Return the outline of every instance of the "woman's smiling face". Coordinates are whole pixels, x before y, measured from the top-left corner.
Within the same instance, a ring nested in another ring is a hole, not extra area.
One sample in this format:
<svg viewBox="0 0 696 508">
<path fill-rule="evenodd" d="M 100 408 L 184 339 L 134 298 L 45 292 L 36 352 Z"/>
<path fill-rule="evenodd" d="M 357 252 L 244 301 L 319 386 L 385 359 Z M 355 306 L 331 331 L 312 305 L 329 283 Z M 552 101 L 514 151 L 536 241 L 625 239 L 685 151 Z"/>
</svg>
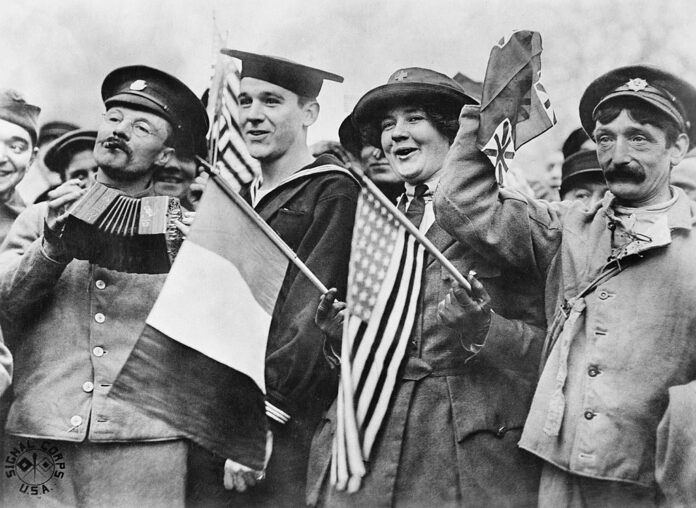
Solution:
<svg viewBox="0 0 696 508">
<path fill-rule="evenodd" d="M 431 179 L 441 168 L 450 146 L 448 138 L 436 128 L 424 110 L 416 106 L 397 106 L 387 111 L 381 122 L 381 144 L 386 157 L 393 170 L 405 181 L 412 184 L 425 183 Z"/>
</svg>

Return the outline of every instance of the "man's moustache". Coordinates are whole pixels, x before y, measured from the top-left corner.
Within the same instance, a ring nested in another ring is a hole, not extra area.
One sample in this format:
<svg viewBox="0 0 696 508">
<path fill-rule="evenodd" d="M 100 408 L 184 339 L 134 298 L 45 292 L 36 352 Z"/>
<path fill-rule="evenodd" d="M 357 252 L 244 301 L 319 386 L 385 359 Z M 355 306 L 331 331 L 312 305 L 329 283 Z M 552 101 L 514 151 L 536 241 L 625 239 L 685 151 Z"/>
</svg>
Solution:
<svg viewBox="0 0 696 508">
<path fill-rule="evenodd" d="M 604 172 L 605 179 L 609 181 L 614 180 L 633 180 L 637 182 L 641 182 L 645 180 L 646 176 L 643 171 L 639 170 L 634 170 L 626 166 L 619 166 L 617 167 L 611 167 Z"/>
<path fill-rule="evenodd" d="M 127 144 L 122 139 L 115 137 L 110 137 L 101 142 L 103 146 L 108 149 L 119 149 L 129 155 L 131 154 L 131 151 Z"/>
</svg>

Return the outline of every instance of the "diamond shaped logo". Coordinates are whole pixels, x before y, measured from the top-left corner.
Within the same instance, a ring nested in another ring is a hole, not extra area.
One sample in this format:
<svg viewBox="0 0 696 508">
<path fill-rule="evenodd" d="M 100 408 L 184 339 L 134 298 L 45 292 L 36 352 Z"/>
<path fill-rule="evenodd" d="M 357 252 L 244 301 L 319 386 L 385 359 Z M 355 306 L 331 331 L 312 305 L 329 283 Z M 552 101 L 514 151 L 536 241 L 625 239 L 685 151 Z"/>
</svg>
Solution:
<svg viewBox="0 0 696 508">
<path fill-rule="evenodd" d="M 28 459 L 29 458 L 24 457 L 17 463 L 17 467 L 18 467 L 24 472 L 30 470 L 33 466 L 32 462 Z"/>
</svg>

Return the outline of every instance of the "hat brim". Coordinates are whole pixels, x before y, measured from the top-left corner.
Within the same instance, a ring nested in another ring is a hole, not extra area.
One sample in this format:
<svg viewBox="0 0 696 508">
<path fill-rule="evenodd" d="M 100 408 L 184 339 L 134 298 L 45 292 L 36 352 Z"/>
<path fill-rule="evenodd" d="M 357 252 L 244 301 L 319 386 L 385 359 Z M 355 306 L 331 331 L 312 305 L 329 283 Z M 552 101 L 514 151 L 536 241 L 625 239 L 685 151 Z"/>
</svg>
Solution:
<svg viewBox="0 0 696 508">
<path fill-rule="evenodd" d="M 443 85 L 428 83 L 404 82 L 402 83 L 391 83 L 377 87 L 366 93 L 357 103 L 353 113 L 354 121 L 357 126 L 363 126 L 382 114 L 390 107 L 407 102 L 431 102 L 441 104 L 445 107 L 451 106 L 455 112 L 460 113 L 457 109 L 466 104 L 474 104 L 478 103 L 475 98 L 471 97 L 463 92 Z"/>
<path fill-rule="evenodd" d="M 587 168 L 574 173 L 563 179 L 560 186 L 559 192 L 561 197 L 572 188 L 576 185 L 577 180 L 584 179 L 586 180 L 593 177 L 602 183 L 605 183 L 603 171 L 599 168 Z"/>
<path fill-rule="evenodd" d="M 614 95 L 610 92 L 635 77 L 645 79 L 648 83 L 655 82 L 661 83 L 668 82 L 672 83 L 669 92 L 675 95 L 685 110 L 686 120 L 691 123 L 686 132 L 690 139 L 689 149 L 696 146 L 696 88 L 677 76 L 673 74 L 651 66 L 641 65 L 633 65 L 619 68 L 609 72 L 594 80 L 586 89 L 581 99 L 579 109 L 581 123 L 585 131 L 594 142 L 594 133 L 595 124 L 593 117 L 593 113 L 598 104 L 611 94 L 612 97 L 627 96 L 636 97 L 646 103 L 664 110 L 657 102 L 644 95 L 627 91 L 623 91 Z"/>
</svg>

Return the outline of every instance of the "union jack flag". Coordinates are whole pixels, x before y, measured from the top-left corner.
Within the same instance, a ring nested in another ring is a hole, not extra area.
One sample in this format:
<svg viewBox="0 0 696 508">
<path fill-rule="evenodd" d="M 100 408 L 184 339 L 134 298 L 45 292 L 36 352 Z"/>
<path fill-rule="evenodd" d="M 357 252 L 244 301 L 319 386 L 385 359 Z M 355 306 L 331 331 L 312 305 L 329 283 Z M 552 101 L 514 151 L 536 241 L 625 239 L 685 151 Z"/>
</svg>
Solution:
<svg viewBox="0 0 696 508">
<path fill-rule="evenodd" d="M 347 309 L 344 325 L 341 359 L 341 378 L 337 403 L 337 428 L 333 443 L 331 482 L 339 490 L 357 491 L 365 472 L 364 461 L 368 460 L 377 435 L 382 424 L 396 383 L 398 370 L 405 356 L 407 344 L 413 327 L 420 292 L 425 250 L 422 244 L 403 227 L 393 212 L 383 205 L 370 188 L 363 188 L 358 202 L 349 270 Z"/>
<path fill-rule="evenodd" d="M 498 183 L 503 185 L 503 177 L 516 153 L 521 146 L 556 124 L 556 117 L 545 89 L 541 83 L 541 36 L 537 31 L 519 30 L 503 38 L 492 48 L 483 85 L 480 126 L 477 141 L 477 145 L 489 158 L 496 169 Z"/>
</svg>

